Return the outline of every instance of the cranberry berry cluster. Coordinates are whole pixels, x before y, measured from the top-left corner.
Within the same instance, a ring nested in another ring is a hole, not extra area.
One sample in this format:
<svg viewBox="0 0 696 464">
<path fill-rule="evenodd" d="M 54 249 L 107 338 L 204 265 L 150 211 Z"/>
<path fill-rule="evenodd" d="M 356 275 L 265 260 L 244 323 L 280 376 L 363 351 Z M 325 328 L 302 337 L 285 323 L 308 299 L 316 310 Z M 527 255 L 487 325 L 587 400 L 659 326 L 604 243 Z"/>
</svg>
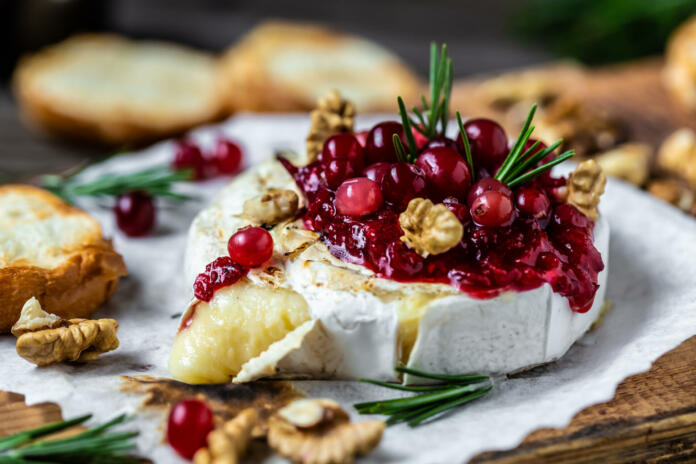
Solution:
<svg viewBox="0 0 696 464">
<path fill-rule="evenodd" d="M 188 140 L 182 140 L 177 143 L 171 165 L 172 169 L 176 172 L 186 172 L 185 178 L 191 178 L 198 181 L 222 175 L 227 176 L 237 174 L 243 165 L 243 153 L 236 141 L 220 136 L 216 141 L 214 148 L 204 156 L 203 152 L 200 147 Z M 148 235 L 154 227 L 156 212 L 154 197 L 160 193 L 156 190 L 140 188 L 121 193 L 117 196 L 114 208 L 117 225 L 126 235 L 134 237 Z"/>
<path fill-rule="evenodd" d="M 564 201 L 565 179 L 552 177 L 549 172 L 551 167 L 573 156 L 572 150 L 557 156 L 553 153 L 562 141 L 548 146 L 530 137 L 534 129 L 531 123 L 536 107 L 532 108 L 519 136 L 510 146 L 504 130 L 497 122 L 486 119 L 473 119 L 464 123 L 457 111 L 459 133 L 455 140 L 446 136 L 449 95 L 451 88 L 452 65 L 444 46 L 439 54 L 433 49 L 430 102 L 423 98 L 423 108 L 407 113 L 403 101 L 399 98 L 401 122 L 391 121 L 380 122 L 368 131 L 335 134 L 326 140 L 317 161 L 298 168 L 285 159 L 279 159 L 304 193 L 308 206 L 303 218 L 305 227 L 319 233 L 332 254 L 342 260 L 366 266 L 379 276 L 401 281 L 444 282 L 480 297 L 494 296 L 503 290 L 522 290 L 535 288 L 547 281 L 558 292 L 568 297 L 572 308 L 577 311 L 588 310 L 597 287 L 597 274 L 603 267 L 601 257 L 593 245 L 593 223 L 579 211 Z M 461 222 L 464 232 L 459 244 L 440 254 L 423 257 L 403 243 L 399 218 L 413 198 L 426 198 L 445 205 Z"/>
</svg>

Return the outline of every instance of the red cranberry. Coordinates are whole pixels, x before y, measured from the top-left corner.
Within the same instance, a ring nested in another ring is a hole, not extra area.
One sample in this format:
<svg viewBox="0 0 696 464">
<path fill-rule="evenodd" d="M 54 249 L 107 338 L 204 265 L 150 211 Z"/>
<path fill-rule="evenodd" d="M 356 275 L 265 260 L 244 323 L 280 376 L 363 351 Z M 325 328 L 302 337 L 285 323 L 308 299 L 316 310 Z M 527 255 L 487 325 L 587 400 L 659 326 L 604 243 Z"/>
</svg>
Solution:
<svg viewBox="0 0 696 464">
<path fill-rule="evenodd" d="M 548 196 L 542 191 L 538 189 L 530 187 L 522 187 L 517 192 L 515 197 L 517 209 L 523 214 L 538 219 L 545 218 L 549 215 L 551 206 Z"/>
<path fill-rule="evenodd" d="M 467 121 L 463 126 L 469 140 L 474 166 L 480 165 L 491 171 L 496 170 L 502 163 L 508 154 L 506 134 L 501 126 L 492 120 L 481 118 Z M 460 135 L 457 141 L 460 152 L 464 154 L 464 145 L 462 137 Z"/>
<path fill-rule="evenodd" d="M 365 149 L 366 162 L 370 164 L 383 161 L 389 162 L 393 162 L 397 161 L 397 157 L 393 142 L 393 135 L 396 134 L 403 139 L 403 128 L 400 123 L 392 121 L 386 121 L 378 124 L 371 129 L 367 137 Z"/>
<path fill-rule="evenodd" d="M 369 135 L 369 130 L 363 130 L 361 131 L 353 133 L 355 137 L 363 148 L 366 146 L 367 139 L 368 133 Z"/>
<path fill-rule="evenodd" d="M 373 213 L 379 209 L 383 201 L 382 193 L 377 183 L 365 177 L 360 177 L 344 181 L 337 190 L 335 200 L 336 207 L 339 213 L 345 215 L 358 217 Z"/>
<path fill-rule="evenodd" d="M 229 139 L 219 138 L 216 143 L 213 153 L 212 160 L 216 168 L 218 173 L 226 175 L 233 175 L 239 172 L 242 166 L 243 158 L 243 153 L 239 145 Z"/>
<path fill-rule="evenodd" d="M 510 222 L 513 217 L 513 205 L 510 196 L 499 191 L 492 190 L 481 193 L 473 202 L 470 209 L 471 216 L 475 222 L 479 225 L 487 227 L 496 227 L 504 225 Z"/>
<path fill-rule="evenodd" d="M 410 279 L 417 275 L 423 268 L 424 259 L 419 254 L 405 246 L 400 242 L 391 242 L 386 248 L 384 255 L 380 260 L 379 265 L 380 269 L 385 276 L 395 279 Z"/>
<path fill-rule="evenodd" d="M 326 166 L 333 160 L 340 159 L 349 161 L 353 166 L 356 171 L 360 172 L 364 166 L 364 158 L 363 149 L 356 137 L 348 133 L 340 133 L 332 136 L 327 139 L 323 146 L 322 152 L 319 156 L 320 161 Z"/>
<path fill-rule="evenodd" d="M 167 427 L 167 439 L 170 445 L 178 454 L 187 459 L 192 459 L 195 453 L 201 448 L 206 446 L 208 433 L 214 429 L 214 418 L 212 413 L 205 403 L 196 399 L 191 398 L 182 400 L 174 405 L 169 415 Z"/>
<path fill-rule="evenodd" d="M 512 197 L 512 191 L 507 185 L 493 178 L 482 178 L 473 184 L 467 195 L 467 204 L 472 205 L 474 200 L 486 191 L 498 191 L 508 196 Z"/>
<path fill-rule="evenodd" d="M 185 170 L 192 170 L 192 177 L 197 180 L 205 179 L 206 175 L 206 162 L 199 147 L 189 141 L 181 140 L 176 145 L 175 153 L 172 162 L 173 169 L 178 171 Z"/>
<path fill-rule="evenodd" d="M 122 231 L 127 235 L 135 237 L 149 234 L 154 227 L 155 219 L 155 207 L 153 197 L 145 191 L 132 191 L 119 195 L 116 199 L 114 210 L 118 227 Z"/>
<path fill-rule="evenodd" d="M 429 140 L 428 138 L 414 127 L 412 125 L 411 129 L 416 145 L 418 149 L 421 149 L 428 144 Z"/>
<path fill-rule="evenodd" d="M 385 200 L 393 204 L 400 209 L 404 209 L 410 200 L 417 197 L 425 196 L 426 184 L 422 171 L 418 167 L 406 162 L 393 163 L 386 173 L 382 181 L 382 191 Z"/>
<path fill-rule="evenodd" d="M 462 224 L 465 225 L 469 223 L 471 219 L 469 209 L 466 204 L 461 203 L 457 198 L 453 197 L 447 197 L 441 202 L 451 211 L 452 211 Z"/>
<path fill-rule="evenodd" d="M 439 202 L 447 196 L 453 196 L 461 200 L 465 200 L 471 183 L 471 176 L 467 163 L 457 151 L 446 147 L 437 147 L 435 148 L 429 148 L 422 152 L 415 163 L 417 167 L 421 169 L 425 177 L 430 195 L 434 201 Z"/>
<path fill-rule="evenodd" d="M 442 137 L 437 137 L 430 140 L 423 146 L 424 151 L 425 150 L 432 148 L 442 147 L 446 147 L 454 150 L 458 150 L 457 142 L 447 137 L 441 136 Z"/>
<path fill-rule="evenodd" d="M 227 255 L 216 259 L 207 265 L 204 272 L 200 273 L 196 278 L 193 286 L 194 292 L 194 296 L 201 301 L 210 301 L 216 291 L 220 288 L 231 285 L 237 282 L 247 272 L 240 265 Z"/>
<path fill-rule="evenodd" d="M 354 178 L 360 174 L 360 171 L 355 169 L 355 165 L 346 159 L 335 159 L 330 161 L 324 170 L 324 177 L 328 186 L 335 190 L 341 183 L 350 178 Z"/>
<path fill-rule="evenodd" d="M 553 214 L 552 220 L 556 225 L 568 227 L 569 226 L 587 229 L 593 225 L 592 221 L 589 219 L 572 205 L 565 203 L 555 206 Z"/>
<path fill-rule="evenodd" d="M 380 162 L 372 164 L 363 170 L 363 176 L 364 176 L 376 182 L 381 185 L 383 179 L 386 174 L 391 167 L 393 163 L 383 162 Z"/>
<path fill-rule="evenodd" d="M 269 260 L 272 256 L 273 252 L 273 240 L 269 232 L 260 227 L 246 227 L 239 230 L 231 236 L 228 242 L 228 251 L 231 258 L 238 263 L 246 267 L 257 267 Z"/>
</svg>

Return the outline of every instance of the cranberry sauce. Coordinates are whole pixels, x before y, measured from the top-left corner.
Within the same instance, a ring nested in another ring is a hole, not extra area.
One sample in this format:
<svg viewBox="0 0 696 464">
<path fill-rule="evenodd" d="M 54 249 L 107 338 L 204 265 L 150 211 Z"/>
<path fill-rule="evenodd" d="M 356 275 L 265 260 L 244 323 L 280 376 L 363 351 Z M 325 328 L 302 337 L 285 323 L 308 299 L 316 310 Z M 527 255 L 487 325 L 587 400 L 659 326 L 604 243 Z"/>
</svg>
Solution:
<svg viewBox="0 0 696 464">
<path fill-rule="evenodd" d="M 512 223 L 497 227 L 482 227 L 471 220 L 467 205 L 454 198 L 443 201 L 459 218 L 465 228 L 463 238 L 459 244 L 445 253 L 424 258 L 406 246 L 400 239 L 403 234 L 399 222 L 399 214 L 406 208 L 388 200 L 375 212 L 357 217 L 340 214 L 335 203 L 335 193 L 323 180 L 323 165 L 317 162 L 298 168 L 284 159 L 280 159 L 307 198 L 308 206 L 303 218 L 305 228 L 319 233 L 332 254 L 341 260 L 366 266 L 380 277 L 406 282 L 429 282 L 446 283 L 476 298 L 491 298 L 506 290 L 519 291 L 534 289 L 546 282 L 558 293 L 568 298 L 572 311 L 587 312 L 592 305 L 597 288 L 597 275 L 604 267 L 601 256 L 593 244 L 593 222 L 572 206 L 556 200 L 558 190 L 565 186 L 565 179 L 541 176 L 514 192 L 522 201 L 516 204 Z M 531 202 L 549 210 L 540 214 L 528 214 Z M 540 202 L 528 193 L 533 188 L 549 201 Z M 381 184 L 385 199 L 389 198 Z"/>
<path fill-rule="evenodd" d="M 207 302 L 211 300 L 215 292 L 220 288 L 234 284 L 240 279 L 247 274 L 248 270 L 237 263 L 230 257 L 224 256 L 216 259 L 207 265 L 204 272 L 200 273 L 196 278 L 194 284 L 194 294 L 197 299 Z"/>
</svg>

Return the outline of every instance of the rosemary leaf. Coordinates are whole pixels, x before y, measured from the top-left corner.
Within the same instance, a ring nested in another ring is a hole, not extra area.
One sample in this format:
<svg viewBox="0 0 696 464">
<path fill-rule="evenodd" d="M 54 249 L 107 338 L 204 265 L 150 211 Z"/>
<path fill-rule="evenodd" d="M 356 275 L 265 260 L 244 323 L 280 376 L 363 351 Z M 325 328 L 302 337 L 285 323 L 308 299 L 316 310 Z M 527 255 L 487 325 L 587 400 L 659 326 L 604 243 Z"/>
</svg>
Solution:
<svg viewBox="0 0 696 464">
<path fill-rule="evenodd" d="M 496 179 L 501 180 L 512 166 L 516 157 L 521 150 L 531 134 L 529 130 L 537 106 L 535 103 L 530 110 L 528 115 L 517 139 L 512 149 L 504 161 L 501 167 L 495 177 Z"/>
<path fill-rule="evenodd" d="M 543 172 L 560 163 L 574 156 L 574 150 L 568 150 L 555 159 L 524 174 L 520 176 L 508 183 L 509 188 L 513 188 L 527 182 L 537 176 Z"/>
<path fill-rule="evenodd" d="M 412 132 L 409 118 L 405 106 L 403 99 L 399 96 L 397 99 L 402 120 L 403 129 L 405 134 L 406 138 L 408 144 L 409 152 L 407 159 L 413 162 L 412 158 L 416 157 L 418 155 L 418 151 L 414 136 Z"/>
<path fill-rule="evenodd" d="M 15 447 L 32 440 L 46 435 L 58 432 L 82 423 L 90 419 L 92 415 L 88 414 L 66 421 L 61 421 L 49 424 L 26 431 L 20 432 L 10 436 L 0 439 L 0 453 L 5 450 Z"/>
<path fill-rule="evenodd" d="M 524 160 L 516 167 L 506 175 L 506 182 L 517 177 L 537 164 L 562 144 L 563 140 L 559 140 L 548 147 L 528 156 L 528 153 L 534 151 L 534 146 L 537 146 L 541 143 L 536 143 L 527 151 L 523 154 L 521 159 Z"/>
<path fill-rule="evenodd" d="M 393 143 L 394 147 L 397 157 L 398 161 L 403 162 L 408 161 L 408 156 L 406 150 L 401 141 L 398 134 L 393 134 Z"/>
<path fill-rule="evenodd" d="M 493 385 L 476 391 L 470 394 L 436 406 L 410 420 L 408 424 L 413 427 L 432 417 L 445 411 L 472 401 L 485 395 L 493 389 Z"/>
<path fill-rule="evenodd" d="M 368 409 L 374 413 L 391 414 L 406 409 L 431 403 L 446 399 L 453 398 L 465 393 L 473 391 L 479 388 L 475 385 L 468 385 L 459 387 L 455 386 L 442 391 L 418 395 L 413 397 L 392 399 L 368 403 L 362 403 L 355 405 L 356 408 L 363 409 Z"/>
<path fill-rule="evenodd" d="M 475 383 L 479 383 L 486 380 L 490 380 L 488 376 L 475 374 L 465 375 L 457 375 L 435 374 L 403 366 L 399 366 L 394 369 L 398 372 L 413 375 L 418 377 L 431 379 L 451 382 L 459 384 L 459 385 Z"/>
<path fill-rule="evenodd" d="M 448 388 L 448 384 L 440 384 L 424 386 L 409 386 L 369 379 L 362 378 L 358 381 L 397 390 L 414 392 L 418 392 L 433 391 L 442 390 Z"/>
<path fill-rule="evenodd" d="M 464 129 L 460 113 L 458 110 L 456 114 L 458 125 L 463 142 L 465 150 L 466 159 L 469 166 L 472 183 L 475 181 L 475 174 L 473 162 L 470 145 L 466 131 Z"/>
</svg>

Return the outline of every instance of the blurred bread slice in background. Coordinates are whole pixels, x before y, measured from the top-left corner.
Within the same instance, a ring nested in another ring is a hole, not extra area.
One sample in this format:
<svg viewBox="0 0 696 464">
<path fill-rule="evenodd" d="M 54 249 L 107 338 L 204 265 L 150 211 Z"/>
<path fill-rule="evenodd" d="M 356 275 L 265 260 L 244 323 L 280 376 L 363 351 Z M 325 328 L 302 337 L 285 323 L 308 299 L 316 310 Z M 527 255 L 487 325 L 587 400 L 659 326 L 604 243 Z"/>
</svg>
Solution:
<svg viewBox="0 0 696 464">
<path fill-rule="evenodd" d="M 113 248 L 111 241 L 104 238 L 99 223 L 86 213 L 68 204 L 53 194 L 41 189 L 27 185 L 7 185 L 0 187 L 0 334 L 8 332 L 19 316 L 24 303 L 32 297 L 36 297 L 46 311 L 66 319 L 89 317 L 116 289 L 119 279 L 127 273 L 123 259 Z"/>
<path fill-rule="evenodd" d="M 256 27 L 225 53 L 222 59 L 222 65 L 230 108 L 235 111 L 304 111 L 312 109 L 318 99 L 332 89 L 339 89 L 342 95 L 354 102 L 358 112 L 396 111 L 396 97 L 400 95 L 407 102 L 414 102 L 419 95 L 422 81 L 398 57 L 382 47 L 365 39 L 338 33 L 317 25 L 302 23 L 273 21 L 263 23 Z"/>
<path fill-rule="evenodd" d="M 13 84 L 16 97 L 23 113 L 28 122 L 50 132 L 112 144 L 138 143 L 164 137 L 215 119 L 223 115 L 225 104 L 220 83 L 219 62 L 213 55 L 170 43 L 151 41 L 134 41 L 110 34 L 87 34 L 75 36 L 21 59 L 14 73 Z"/>
</svg>

